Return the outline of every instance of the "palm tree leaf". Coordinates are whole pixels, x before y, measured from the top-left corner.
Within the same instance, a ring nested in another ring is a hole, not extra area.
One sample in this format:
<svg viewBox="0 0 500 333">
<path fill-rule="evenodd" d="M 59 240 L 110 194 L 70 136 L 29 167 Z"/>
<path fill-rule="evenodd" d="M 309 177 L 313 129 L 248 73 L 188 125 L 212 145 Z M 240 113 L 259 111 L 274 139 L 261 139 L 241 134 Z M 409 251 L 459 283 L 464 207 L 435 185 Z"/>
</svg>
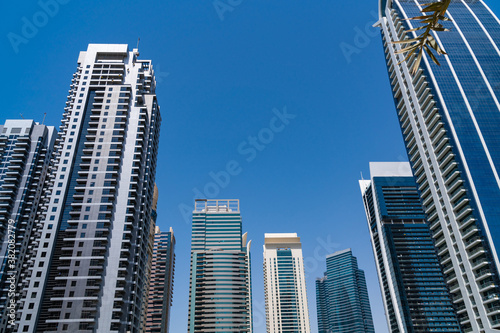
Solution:
<svg viewBox="0 0 500 333">
<path fill-rule="evenodd" d="M 440 66 L 440 64 L 438 60 L 426 44 L 424 47 L 424 48 L 426 52 L 434 62 L 435 63 L 439 66 Z"/>
</svg>

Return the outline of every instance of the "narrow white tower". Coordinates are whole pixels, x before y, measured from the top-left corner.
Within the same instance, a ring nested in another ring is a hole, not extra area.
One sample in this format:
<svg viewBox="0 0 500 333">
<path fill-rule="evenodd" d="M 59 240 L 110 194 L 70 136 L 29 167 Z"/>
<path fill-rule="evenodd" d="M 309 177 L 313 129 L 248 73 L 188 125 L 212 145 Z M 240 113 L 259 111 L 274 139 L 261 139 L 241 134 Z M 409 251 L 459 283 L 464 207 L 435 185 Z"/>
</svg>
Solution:
<svg viewBox="0 0 500 333">
<path fill-rule="evenodd" d="M 266 324 L 268 333 L 289 332 L 297 332 L 310 333 L 310 324 L 307 297 L 302 250 L 300 239 L 296 233 L 265 233 L 264 254 L 264 282 L 266 306 Z"/>
</svg>

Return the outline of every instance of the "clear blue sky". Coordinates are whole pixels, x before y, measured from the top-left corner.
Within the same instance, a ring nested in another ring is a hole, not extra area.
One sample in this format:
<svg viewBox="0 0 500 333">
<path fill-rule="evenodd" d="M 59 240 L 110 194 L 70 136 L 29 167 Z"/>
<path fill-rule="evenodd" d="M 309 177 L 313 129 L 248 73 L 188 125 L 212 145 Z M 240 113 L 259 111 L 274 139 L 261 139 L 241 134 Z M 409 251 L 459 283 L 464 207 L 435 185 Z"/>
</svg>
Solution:
<svg viewBox="0 0 500 333">
<path fill-rule="evenodd" d="M 23 117 L 41 121 L 46 111 L 45 124 L 59 126 L 67 94 L 79 51 L 87 49 L 87 43 L 127 43 L 134 48 L 139 36 L 141 59 L 152 59 L 157 75 L 157 93 L 163 118 L 157 178 L 159 193 L 158 225 L 164 230 L 173 226 L 177 240 L 177 257 L 171 332 L 184 332 L 187 326 L 190 243 L 191 230 L 180 209 L 192 206 L 195 190 L 221 198 L 240 198 L 244 227 L 252 241 L 253 294 L 255 333 L 265 332 L 262 256 L 264 232 L 297 232 L 302 240 L 306 268 L 312 331 L 317 332 L 314 280 L 325 270 L 324 254 L 350 247 L 366 275 L 376 332 L 388 332 L 358 182 L 361 171 L 368 179 L 368 162 L 373 161 L 406 161 L 406 157 L 388 80 L 380 37 L 371 26 L 377 7 L 377 0 L 300 2 L 279 0 L 273 1 L 219 0 L 219 13 L 211 1 L 165 1 L 147 2 L 117 1 L 83 2 L 60 0 L 63 4 L 49 8 L 51 16 L 41 14 L 42 6 L 35 2 L 5 2 L 2 11 L 2 106 L 0 120 Z M 234 175 L 215 186 L 210 175 L 226 169 L 229 163 Z M 274 118 L 277 112 L 283 114 L 284 107 L 289 115 L 284 126 Z M 499 1 L 486 0 L 494 11 L 500 13 Z M 28 24 L 35 22 L 40 26 L 29 31 Z M 251 142 L 258 136 L 266 144 Z"/>
</svg>

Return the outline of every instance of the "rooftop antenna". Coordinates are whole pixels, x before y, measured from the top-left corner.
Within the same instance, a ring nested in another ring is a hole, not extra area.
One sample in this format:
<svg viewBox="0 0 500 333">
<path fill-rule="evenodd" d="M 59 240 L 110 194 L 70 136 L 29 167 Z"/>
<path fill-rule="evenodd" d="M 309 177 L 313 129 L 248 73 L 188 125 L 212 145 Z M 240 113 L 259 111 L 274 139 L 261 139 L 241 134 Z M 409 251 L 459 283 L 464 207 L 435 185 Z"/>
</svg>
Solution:
<svg viewBox="0 0 500 333">
<path fill-rule="evenodd" d="M 140 36 L 137 41 L 137 45 L 136 49 L 133 50 L 132 66 L 134 66 L 135 68 L 135 63 L 138 56 L 139 56 L 139 52 L 138 47 L 139 49 Z"/>
<path fill-rule="evenodd" d="M 44 116 L 42 121 L 42 125 L 43 125 L 46 117 L 46 112 L 44 112 Z"/>
<path fill-rule="evenodd" d="M 360 172 L 361 176 L 361 180 L 364 180 L 362 173 L 362 171 Z"/>
<path fill-rule="evenodd" d="M 24 114 L 20 113 L 21 118 L 24 119 L 23 115 Z"/>
</svg>

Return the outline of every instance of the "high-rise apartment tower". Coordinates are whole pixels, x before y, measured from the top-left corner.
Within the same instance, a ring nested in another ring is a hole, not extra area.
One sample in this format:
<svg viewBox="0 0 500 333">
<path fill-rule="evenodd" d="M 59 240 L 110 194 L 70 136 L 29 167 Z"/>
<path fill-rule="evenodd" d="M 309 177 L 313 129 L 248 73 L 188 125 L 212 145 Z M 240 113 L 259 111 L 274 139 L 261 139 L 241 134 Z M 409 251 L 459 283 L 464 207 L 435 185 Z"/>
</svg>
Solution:
<svg viewBox="0 0 500 333">
<path fill-rule="evenodd" d="M 2 295 L 0 299 L 0 332 L 13 331 L 16 324 L 15 319 L 21 304 L 19 300 L 24 291 L 23 286 L 26 282 L 27 264 L 31 259 L 31 250 L 37 241 L 36 228 L 38 218 L 36 213 L 43 200 L 43 189 L 50 166 L 50 160 L 56 136 L 54 128 L 38 124 L 31 120 L 6 120 L 4 125 L 0 125 L 0 236 L 1 240 L 0 255 L 1 260 L 0 281 L 0 288 Z"/>
<path fill-rule="evenodd" d="M 392 90 L 407 151 L 427 218 L 454 303 L 457 308 L 460 323 L 466 332 L 500 332 L 500 281 L 499 277 L 500 223 L 500 102 L 500 22 L 483 1 L 473 0 L 452 0 L 446 14 L 451 20 L 443 23 L 450 31 L 432 33 L 436 41 L 448 54 L 439 58 L 441 66 L 436 65 L 425 52 L 419 68 L 415 74 L 410 73 L 416 56 L 404 61 L 406 54 L 395 54 L 404 44 L 391 43 L 415 37 L 417 32 L 405 32 L 420 25 L 407 19 L 421 15 L 422 5 L 430 1 L 404 0 L 379 0 L 380 19 L 377 24 L 381 29 Z"/>
<path fill-rule="evenodd" d="M 304 267 L 301 242 L 296 233 L 266 233 L 264 243 L 264 283 L 266 307 L 266 324 L 268 333 L 310 333 L 310 325 Z"/>
<path fill-rule="evenodd" d="M 150 333 L 165 333 L 169 332 L 170 310 L 172 304 L 173 290 L 173 284 L 175 265 L 175 239 L 172 227 L 168 232 L 161 232 L 160 228 L 157 226 L 155 231 L 152 261 L 152 268 L 150 282 L 148 308 L 146 328 L 145 332 Z"/>
<path fill-rule="evenodd" d="M 239 200 L 209 200 L 201 199 L 195 201 L 195 208 L 193 212 L 191 255 L 191 266 L 189 304 L 188 333 L 219 332 L 252 332 L 252 312 L 250 250 L 251 241 L 247 241 L 247 234 L 242 234 L 242 222 L 240 212 Z"/>
<path fill-rule="evenodd" d="M 358 268 L 357 259 L 352 254 L 351 249 L 347 249 L 328 255 L 326 258 L 327 270 L 324 277 L 316 280 L 316 295 L 318 323 L 318 333 L 325 333 L 336 332 L 341 333 L 374 333 L 374 329 L 368 294 L 364 272 Z"/>
<path fill-rule="evenodd" d="M 447 288 L 423 209 L 409 163 L 405 162 L 370 163 L 371 180 L 360 180 L 360 185 L 368 223 L 388 324 L 391 332 L 409 332 L 414 333 L 437 332 L 461 332 L 450 294 Z"/>
<path fill-rule="evenodd" d="M 143 328 L 147 297 L 147 274 L 149 231 L 161 117 L 155 93 L 155 80 L 151 60 L 138 60 L 139 52 L 135 49 L 129 52 L 128 45 L 91 44 L 78 57 L 78 67 L 73 77 L 56 145 L 51 183 L 44 191 L 48 201 L 39 214 L 39 227 L 29 270 L 22 308 L 19 312 L 19 332 L 140 332 Z"/>
</svg>

